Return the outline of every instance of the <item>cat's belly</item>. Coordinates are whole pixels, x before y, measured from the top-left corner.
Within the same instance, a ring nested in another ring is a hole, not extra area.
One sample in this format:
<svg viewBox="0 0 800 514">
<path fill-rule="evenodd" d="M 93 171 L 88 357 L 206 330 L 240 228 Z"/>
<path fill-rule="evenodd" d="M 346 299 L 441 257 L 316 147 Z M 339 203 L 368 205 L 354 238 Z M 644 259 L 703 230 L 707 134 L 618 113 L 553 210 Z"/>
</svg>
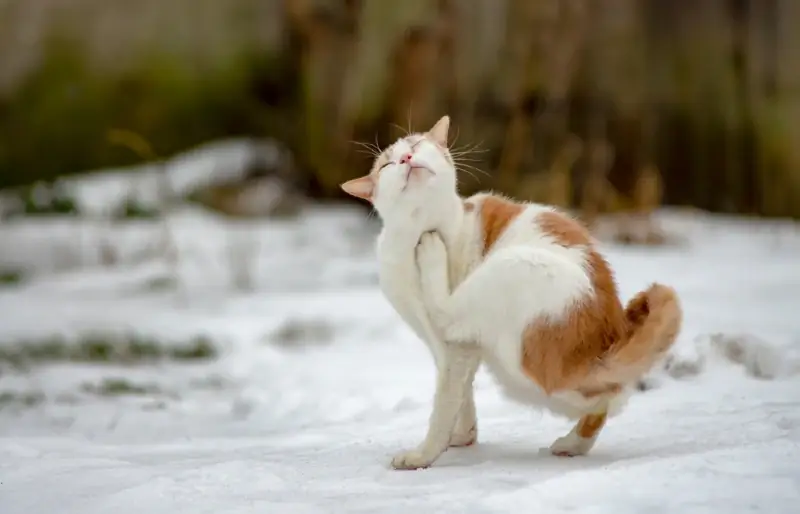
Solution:
<svg viewBox="0 0 800 514">
<path fill-rule="evenodd" d="M 576 392 L 557 393 L 548 397 L 537 384 L 523 373 L 518 357 L 515 364 L 514 359 L 501 355 L 494 349 L 484 347 L 482 358 L 488 372 L 494 379 L 506 397 L 516 402 L 540 409 L 546 410 L 556 415 L 572 419 L 577 419 L 587 412 L 593 406 L 594 402 L 586 400 L 583 396 Z"/>
</svg>

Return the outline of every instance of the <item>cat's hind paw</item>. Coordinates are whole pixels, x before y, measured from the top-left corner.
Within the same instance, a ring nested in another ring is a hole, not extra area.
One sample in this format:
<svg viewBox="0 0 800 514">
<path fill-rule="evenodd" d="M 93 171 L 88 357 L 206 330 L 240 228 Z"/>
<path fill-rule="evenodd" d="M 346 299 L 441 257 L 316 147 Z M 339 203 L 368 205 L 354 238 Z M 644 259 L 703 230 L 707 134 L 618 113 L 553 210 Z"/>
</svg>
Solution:
<svg viewBox="0 0 800 514">
<path fill-rule="evenodd" d="M 591 438 L 586 438 L 580 437 L 576 432 L 571 432 L 565 436 L 559 438 L 550 446 L 549 450 L 553 455 L 561 457 L 572 457 L 585 455 L 591 450 L 594 445 L 595 440 Z"/>
<path fill-rule="evenodd" d="M 391 462 L 392 467 L 397 470 L 412 470 L 428 468 L 432 464 L 435 459 L 427 456 L 419 450 L 410 450 L 399 454 L 394 457 Z"/>
</svg>

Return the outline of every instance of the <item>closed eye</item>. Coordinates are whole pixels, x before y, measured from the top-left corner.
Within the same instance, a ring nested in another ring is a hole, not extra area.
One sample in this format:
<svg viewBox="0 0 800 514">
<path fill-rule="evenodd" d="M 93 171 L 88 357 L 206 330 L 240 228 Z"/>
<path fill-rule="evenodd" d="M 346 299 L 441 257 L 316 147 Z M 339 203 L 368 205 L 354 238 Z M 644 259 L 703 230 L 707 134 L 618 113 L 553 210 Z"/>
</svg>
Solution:
<svg viewBox="0 0 800 514">
<path fill-rule="evenodd" d="M 380 166 L 379 170 L 380 170 L 393 163 L 391 162 L 393 161 L 390 161 L 385 163 L 381 166 Z"/>
</svg>

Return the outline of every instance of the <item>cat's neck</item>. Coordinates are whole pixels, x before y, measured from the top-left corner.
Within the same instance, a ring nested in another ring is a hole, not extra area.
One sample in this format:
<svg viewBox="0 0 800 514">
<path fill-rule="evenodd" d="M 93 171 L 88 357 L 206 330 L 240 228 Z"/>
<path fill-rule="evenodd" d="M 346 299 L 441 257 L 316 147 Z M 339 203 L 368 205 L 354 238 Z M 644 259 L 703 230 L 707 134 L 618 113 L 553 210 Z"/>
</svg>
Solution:
<svg viewBox="0 0 800 514">
<path fill-rule="evenodd" d="M 415 246 L 423 232 L 434 231 L 439 233 L 448 248 L 458 244 L 462 236 L 465 213 L 462 197 L 455 195 L 451 197 L 442 200 L 435 206 L 438 212 L 437 221 L 411 219 L 400 219 L 384 222 L 383 230 L 385 239 L 391 239 L 393 243 L 405 246 L 410 245 Z"/>
</svg>

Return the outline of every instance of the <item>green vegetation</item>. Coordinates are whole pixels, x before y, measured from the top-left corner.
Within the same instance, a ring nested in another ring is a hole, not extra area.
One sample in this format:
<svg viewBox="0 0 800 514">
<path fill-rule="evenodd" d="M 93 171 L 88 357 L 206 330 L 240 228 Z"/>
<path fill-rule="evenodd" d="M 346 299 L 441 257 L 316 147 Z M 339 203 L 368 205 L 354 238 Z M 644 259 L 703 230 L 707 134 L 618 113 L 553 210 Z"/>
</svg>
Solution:
<svg viewBox="0 0 800 514">
<path fill-rule="evenodd" d="M 84 335 L 75 340 L 57 336 L 36 340 L 9 341 L 0 343 L 0 363 L 7 363 L 18 366 L 46 363 L 63 362 L 76 362 L 108 364 L 138 364 L 161 360 L 179 361 L 180 362 L 209 360 L 217 357 L 218 351 L 212 340 L 201 335 L 181 342 L 167 341 L 135 334 L 118 335 L 97 333 Z"/>
<path fill-rule="evenodd" d="M 197 70 L 182 60 L 159 54 L 145 55 L 125 72 L 112 75 L 102 74 L 91 68 L 86 61 L 86 53 L 76 39 L 55 35 L 45 42 L 42 63 L 17 89 L 13 97 L 0 100 L 0 133 L 14 136 L 0 138 L 0 187 L 13 187 L 37 181 L 51 181 L 57 177 L 93 169 L 138 164 L 142 158 L 126 148 L 110 143 L 107 136 L 109 129 L 123 128 L 141 135 L 145 140 L 154 142 L 156 154 L 170 155 L 211 139 L 260 132 L 263 122 L 251 88 L 256 72 L 265 68 L 256 61 L 269 61 L 267 55 L 246 53 L 221 64 L 198 79 Z"/>
<path fill-rule="evenodd" d="M 31 408 L 43 402 L 45 398 L 43 394 L 39 392 L 18 392 L 7 391 L 3 392 L 0 392 L 0 410 L 8 408 Z"/>
<path fill-rule="evenodd" d="M 332 342 L 335 335 L 335 327 L 330 322 L 323 320 L 317 320 L 291 319 L 282 324 L 272 333 L 268 337 L 269 343 L 288 348 L 300 347 L 310 345 L 323 345 Z"/>
<path fill-rule="evenodd" d="M 130 395 L 137 396 L 160 394 L 162 392 L 159 387 L 153 384 L 136 384 L 122 378 L 105 378 L 98 384 L 89 383 L 83 384 L 82 389 L 85 392 L 97 395 L 97 396 L 114 397 Z"/>
<path fill-rule="evenodd" d="M 24 272 L 19 270 L 11 269 L 0 269 L 0 287 L 8 286 L 17 285 L 23 282 L 26 278 Z"/>
<path fill-rule="evenodd" d="M 663 202 L 720 211 L 800 217 L 800 153 L 796 144 L 800 131 L 798 79 L 790 72 L 799 52 L 791 38 L 775 37 L 774 20 L 798 16 L 788 1 L 742 11 L 721 0 L 705 3 L 702 17 L 664 2 L 623 2 L 611 9 L 603 1 L 575 0 L 560 9 L 559 0 L 509 1 L 505 9 L 457 9 L 452 2 L 310 2 L 271 0 L 232 0 L 192 12 L 149 5 L 158 15 L 119 16 L 120 36 L 108 35 L 112 58 L 98 59 L 97 42 L 89 37 L 93 5 L 40 27 L 41 56 L 27 55 L 29 69 L 0 100 L 0 188 L 48 183 L 63 175 L 139 163 L 154 156 L 165 158 L 212 139 L 241 135 L 278 138 L 292 150 L 311 196 L 340 197 L 339 182 L 366 171 L 370 157 L 358 155 L 353 140 L 386 144 L 400 133 L 396 125 L 419 131 L 446 112 L 452 116 L 460 145 L 480 144 L 484 152 L 461 156 L 463 164 L 485 171 L 479 187 L 549 201 L 548 186 L 573 207 L 580 205 L 584 183 L 601 174 L 622 196 L 631 196 L 642 168 L 653 168 L 663 175 Z M 551 168 L 567 138 L 574 134 L 587 146 L 609 144 L 614 162 L 601 171 L 584 157 L 553 181 L 532 179 Z M 25 200 L 25 212 L 77 213 L 69 198 L 57 197 L 45 204 Z M 108 139 L 111 132 L 125 131 L 149 143 L 148 157 Z M 131 200 L 114 215 L 118 218 L 150 218 L 158 214 Z M 179 21 L 185 25 L 179 36 L 161 29 Z M 130 35 L 149 32 L 159 36 L 148 43 Z"/>
</svg>

